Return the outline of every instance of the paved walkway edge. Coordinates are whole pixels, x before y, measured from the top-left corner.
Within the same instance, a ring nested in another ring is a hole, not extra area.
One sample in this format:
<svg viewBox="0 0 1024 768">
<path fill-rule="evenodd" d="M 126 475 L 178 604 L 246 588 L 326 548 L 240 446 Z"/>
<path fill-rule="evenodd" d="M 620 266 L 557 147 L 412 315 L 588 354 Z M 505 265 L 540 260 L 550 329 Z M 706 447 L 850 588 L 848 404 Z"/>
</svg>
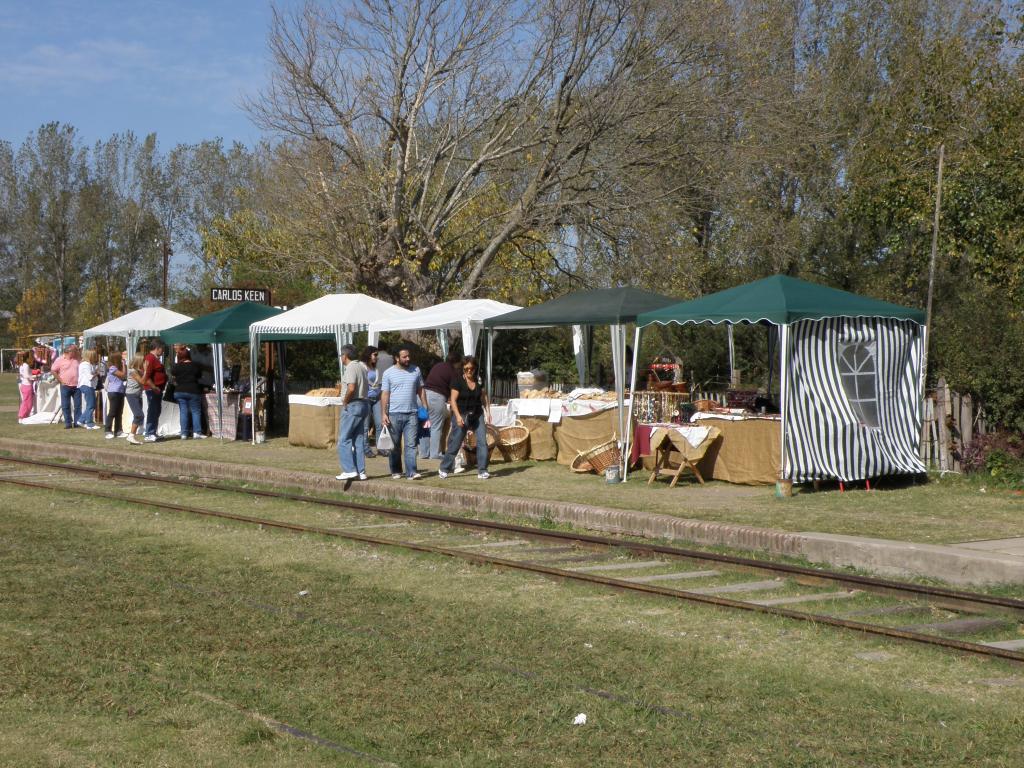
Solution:
<svg viewBox="0 0 1024 768">
<path fill-rule="evenodd" d="M 438 508 L 458 508 L 478 515 L 490 513 L 539 520 L 547 519 L 585 529 L 727 547 L 743 550 L 805 557 L 809 562 L 860 568 L 884 575 L 899 576 L 917 575 L 960 585 L 1024 583 L 1024 558 L 953 547 L 810 532 L 786 532 L 765 528 L 674 517 L 667 515 L 523 497 L 500 496 L 480 492 L 451 490 L 392 480 L 388 477 L 354 484 L 349 493 L 362 499 L 392 500 Z M 17 457 L 85 461 L 121 469 L 181 476 L 227 479 L 306 490 L 341 491 L 341 484 L 331 476 L 304 471 L 194 459 L 115 449 L 26 442 L 0 437 L 0 450 Z"/>
</svg>

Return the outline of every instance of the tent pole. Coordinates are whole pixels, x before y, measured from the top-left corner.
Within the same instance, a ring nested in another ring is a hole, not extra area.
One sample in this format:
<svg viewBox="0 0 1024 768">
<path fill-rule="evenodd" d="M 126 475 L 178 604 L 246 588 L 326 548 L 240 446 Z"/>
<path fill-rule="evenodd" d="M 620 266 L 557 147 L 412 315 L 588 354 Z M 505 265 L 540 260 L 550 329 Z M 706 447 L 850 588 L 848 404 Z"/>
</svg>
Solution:
<svg viewBox="0 0 1024 768">
<path fill-rule="evenodd" d="M 788 412 L 787 401 L 789 392 L 788 377 L 788 367 L 789 325 L 784 323 L 781 327 L 780 350 L 780 378 L 779 387 L 780 393 L 781 433 L 780 474 L 780 480 L 790 479 L 789 475 L 790 471 L 787 465 L 786 451 L 787 445 Z"/>
<path fill-rule="evenodd" d="M 635 328 L 633 354 L 630 384 L 630 400 L 628 408 L 626 441 L 623 456 L 623 483 L 627 480 L 628 476 L 633 434 L 633 420 L 637 373 L 637 362 L 640 348 L 641 328 L 638 324 Z"/>
<path fill-rule="evenodd" d="M 215 388 L 217 393 L 218 405 L 218 427 L 220 440 L 223 441 L 224 437 L 223 412 L 223 344 L 213 343 L 215 367 Z"/>
<path fill-rule="evenodd" d="M 259 334 L 254 332 L 250 331 L 250 395 L 252 398 L 253 407 L 252 418 L 251 441 L 252 446 L 256 444 L 257 418 L 256 400 L 255 396 L 256 390 L 256 373 L 258 362 L 259 338 Z"/>
<path fill-rule="evenodd" d="M 493 393 L 492 389 L 493 381 L 493 341 L 494 329 L 488 327 L 487 332 L 486 352 L 487 360 L 487 394 L 489 401 L 493 402 Z"/>
<path fill-rule="evenodd" d="M 610 326 L 610 333 L 612 344 L 614 375 L 618 415 L 618 433 L 617 438 L 620 449 L 624 443 L 625 437 L 624 412 L 625 366 L 624 362 L 625 352 L 625 328 L 620 323 Z"/>
<path fill-rule="evenodd" d="M 735 388 L 739 385 L 736 379 L 735 346 L 734 341 L 734 325 L 728 322 L 727 327 L 728 348 L 730 372 L 729 386 Z"/>
</svg>

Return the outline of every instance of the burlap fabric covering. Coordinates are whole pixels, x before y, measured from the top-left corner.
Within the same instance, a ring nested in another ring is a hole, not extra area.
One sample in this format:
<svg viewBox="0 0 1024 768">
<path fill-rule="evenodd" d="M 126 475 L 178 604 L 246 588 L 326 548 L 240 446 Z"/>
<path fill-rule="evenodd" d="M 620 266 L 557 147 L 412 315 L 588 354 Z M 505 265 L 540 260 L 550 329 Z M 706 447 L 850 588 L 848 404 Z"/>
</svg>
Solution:
<svg viewBox="0 0 1024 768">
<path fill-rule="evenodd" d="M 317 448 L 336 448 L 339 430 L 341 407 L 337 405 L 318 406 L 303 404 L 291 403 L 289 409 L 289 428 L 288 441 L 290 445 Z"/>
</svg>

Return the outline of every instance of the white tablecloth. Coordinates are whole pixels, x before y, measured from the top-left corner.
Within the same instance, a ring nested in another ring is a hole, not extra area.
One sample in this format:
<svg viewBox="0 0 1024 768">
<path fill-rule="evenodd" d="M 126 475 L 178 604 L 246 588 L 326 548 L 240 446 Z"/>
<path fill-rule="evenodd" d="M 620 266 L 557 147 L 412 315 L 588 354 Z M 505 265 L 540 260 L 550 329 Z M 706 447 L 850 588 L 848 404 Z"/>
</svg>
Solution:
<svg viewBox="0 0 1024 768">
<path fill-rule="evenodd" d="M 157 435 L 161 437 L 180 436 L 179 408 L 176 402 L 169 402 L 163 401 L 161 405 L 161 411 L 157 426 Z M 126 400 L 123 405 L 122 418 L 122 429 L 126 432 L 130 431 L 130 426 L 132 422 L 132 413 Z M 140 434 L 144 433 L 145 417 L 148 412 L 148 403 L 144 394 L 142 399 L 143 413 L 143 425 L 139 430 Z M 103 407 L 104 414 L 108 413 L 107 391 L 102 389 Z"/>
</svg>

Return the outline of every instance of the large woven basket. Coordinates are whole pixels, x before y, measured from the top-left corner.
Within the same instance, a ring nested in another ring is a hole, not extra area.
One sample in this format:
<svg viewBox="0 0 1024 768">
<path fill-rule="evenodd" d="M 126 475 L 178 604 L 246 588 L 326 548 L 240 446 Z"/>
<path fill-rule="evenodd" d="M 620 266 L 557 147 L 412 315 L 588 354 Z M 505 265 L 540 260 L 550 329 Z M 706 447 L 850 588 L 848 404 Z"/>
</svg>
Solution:
<svg viewBox="0 0 1024 768">
<path fill-rule="evenodd" d="M 692 403 L 697 412 L 711 412 L 721 405 L 716 401 L 711 399 L 698 399 Z"/>
<path fill-rule="evenodd" d="M 498 429 L 498 437 L 497 446 L 506 460 L 520 461 L 526 459 L 529 454 L 529 429 L 517 418 L 513 425 L 505 426 Z"/>
<path fill-rule="evenodd" d="M 571 461 L 570 468 L 573 472 L 583 474 L 592 472 L 593 468 L 588 461 L 583 458 L 583 454 L 581 452 Z"/>
<path fill-rule="evenodd" d="M 616 438 L 614 436 L 611 440 L 596 446 L 586 451 L 580 453 L 582 460 L 590 464 L 591 468 L 600 474 L 610 467 L 617 466 L 621 463 L 621 452 Z"/>
</svg>

